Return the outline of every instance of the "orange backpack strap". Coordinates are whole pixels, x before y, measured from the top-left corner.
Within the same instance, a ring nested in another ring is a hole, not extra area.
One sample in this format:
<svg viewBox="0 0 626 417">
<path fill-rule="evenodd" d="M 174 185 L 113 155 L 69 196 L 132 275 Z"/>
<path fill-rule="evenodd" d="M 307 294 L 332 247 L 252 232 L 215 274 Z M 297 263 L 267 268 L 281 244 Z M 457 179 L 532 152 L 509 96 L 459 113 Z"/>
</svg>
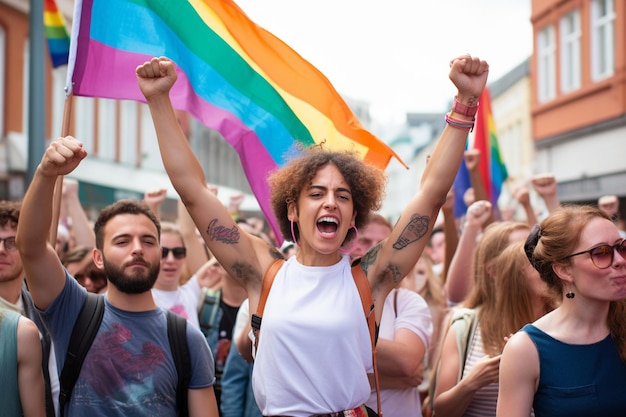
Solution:
<svg viewBox="0 0 626 417">
<path fill-rule="evenodd" d="M 276 259 L 268 268 L 263 278 L 261 291 L 256 313 L 251 316 L 251 325 L 255 339 L 254 344 L 255 352 L 258 346 L 259 335 L 263 313 L 268 296 L 275 277 L 278 271 L 283 265 L 285 261 L 284 259 Z"/>
<path fill-rule="evenodd" d="M 366 320 L 369 328 L 371 342 L 374 377 L 377 397 L 378 416 L 382 417 L 382 411 L 380 395 L 380 389 L 376 357 L 376 324 L 375 305 L 371 293 L 371 289 L 367 277 L 360 264 L 360 260 L 358 260 L 353 263 L 352 270 L 352 274 L 361 299 Z"/>
</svg>

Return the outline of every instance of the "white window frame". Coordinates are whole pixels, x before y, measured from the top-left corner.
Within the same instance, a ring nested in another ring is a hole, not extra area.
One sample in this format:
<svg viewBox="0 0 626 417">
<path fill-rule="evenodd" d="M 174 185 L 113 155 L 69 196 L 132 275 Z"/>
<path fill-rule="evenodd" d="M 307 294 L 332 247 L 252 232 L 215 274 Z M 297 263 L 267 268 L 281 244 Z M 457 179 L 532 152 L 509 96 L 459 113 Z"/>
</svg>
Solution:
<svg viewBox="0 0 626 417">
<path fill-rule="evenodd" d="M 560 87 L 562 93 L 567 93 L 580 88 L 581 84 L 581 39 L 582 37 L 580 19 L 580 13 L 577 8 L 560 19 Z"/>
<path fill-rule="evenodd" d="M 99 98 L 97 100 L 98 104 L 97 111 L 97 118 L 98 122 L 97 126 L 98 142 L 98 157 L 101 159 L 111 161 L 115 161 L 116 155 L 116 143 L 117 111 L 117 105 L 116 100 Z"/>
<path fill-rule="evenodd" d="M 537 84 L 537 96 L 540 103 L 548 101 L 556 97 L 556 51 L 555 30 L 553 25 L 549 25 L 539 32 L 537 36 L 537 70 L 538 75 Z"/>
<path fill-rule="evenodd" d="M 615 19 L 614 0 L 592 0 L 591 4 L 590 23 L 591 76 L 592 81 L 596 82 L 611 76 L 615 71 L 615 36 L 614 31 Z"/>
<path fill-rule="evenodd" d="M 6 92 L 5 88 L 6 84 L 6 75 L 5 71 L 7 58 L 6 53 L 7 55 L 6 40 L 7 36 L 4 27 L 0 26 L 0 137 L 4 131 L 5 123 L 5 98 Z"/>
<path fill-rule="evenodd" d="M 120 162 L 128 165 L 135 166 L 137 163 L 137 144 L 139 139 L 137 134 L 138 126 L 138 103 L 130 100 L 119 101 L 120 111 L 120 118 L 119 122 L 120 126 Z"/>
</svg>

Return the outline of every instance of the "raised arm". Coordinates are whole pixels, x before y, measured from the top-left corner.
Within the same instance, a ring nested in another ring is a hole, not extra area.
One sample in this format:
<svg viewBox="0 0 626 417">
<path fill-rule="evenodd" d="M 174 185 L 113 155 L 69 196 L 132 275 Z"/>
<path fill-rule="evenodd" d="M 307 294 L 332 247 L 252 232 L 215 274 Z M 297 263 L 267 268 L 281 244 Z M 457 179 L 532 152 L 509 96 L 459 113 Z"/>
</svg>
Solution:
<svg viewBox="0 0 626 417">
<path fill-rule="evenodd" d="M 72 172 L 87 155 L 81 143 L 72 137 L 68 136 L 57 139 L 47 148 L 28 188 L 21 207 L 20 218 L 17 229 L 16 242 L 23 264 L 29 289 L 36 306 L 41 309 L 46 309 L 62 290 L 65 284 L 65 274 L 61 263 L 53 246 L 48 243 L 48 234 L 52 220 L 53 193 L 57 177 Z"/>
<path fill-rule="evenodd" d="M 464 154 L 465 163 L 468 170 L 471 186 L 473 191 L 474 201 L 489 201 L 489 198 L 479 170 L 480 156 L 480 151 L 477 149 L 467 149 Z M 494 221 L 493 210 L 492 210 L 490 215 L 485 224 L 486 226 Z"/>
<path fill-rule="evenodd" d="M 425 168 L 418 191 L 403 212 L 387 240 L 370 250 L 362 260 L 362 264 L 368 273 L 374 299 L 383 301 L 388 292 L 408 273 L 418 260 L 426 244 L 439 210 L 443 204 L 455 178 L 465 149 L 465 143 L 469 128 L 453 127 L 447 123 Z M 488 72 L 488 64 L 478 58 L 465 55 L 451 61 L 450 79 L 458 89 L 457 100 L 460 104 L 467 106 L 476 106 L 478 99 L 486 84 Z M 454 112 L 450 115 L 456 120 L 463 120 L 465 125 L 471 125 L 473 117 Z M 377 309 L 377 319 L 380 319 L 381 309 Z"/>
<path fill-rule="evenodd" d="M 204 173 L 179 124 L 170 100 L 169 93 L 177 78 L 174 63 L 166 58 L 160 56 L 137 67 L 136 72 L 139 86 L 148 103 L 156 131 L 160 151 L 164 166 L 173 185 L 202 235 L 209 249 L 224 267 L 250 291 L 251 282 L 256 293 L 263 274 L 272 261 L 272 256 L 266 244 L 239 229 L 225 207 L 211 191 L 207 185 Z"/>
<path fill-rule="evenodd" d="M 61 217 L 66 216 L 71 219 L 71 228 L 75 240 L 74 244 L 87 246 L 91 247 L 95 247 L 95 234 L 79 198 L 79 184 L 77 180 L 68 178 L 63 178 Z"/>
<path fill-rule="evenodd" d="M 477 238 L 491 217 L 492 208 L 491 203 L 485 200 L 480 200 L 473 203 L 468 207 L 465 224 L 456 250 L 450 264 L 447 277 L 444 286 L 444 290 L 448 304 L 456 304 L 463 301 L 473 288 L 474 283 L 471 271 L 472 259 L 477 242 Z"/>
<path fill-rule="evenodd" d="M 551 213 L 560 206 L 560 201 L 557 194 L 557 184 L 555 176 L 550 173 L 545 173 L 541 174 L 538 174 L 532 177 L 531 182 L 532 187 L 543 200 L 548 211 Z"/>
</svg>

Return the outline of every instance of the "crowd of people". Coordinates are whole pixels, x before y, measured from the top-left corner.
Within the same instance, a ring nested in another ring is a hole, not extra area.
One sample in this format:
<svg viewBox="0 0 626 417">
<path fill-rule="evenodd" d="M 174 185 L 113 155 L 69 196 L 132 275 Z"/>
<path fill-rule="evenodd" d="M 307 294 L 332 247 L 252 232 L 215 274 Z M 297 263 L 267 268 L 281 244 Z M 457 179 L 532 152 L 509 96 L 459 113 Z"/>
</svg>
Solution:
<svg viewBox="0 0 626 417">
<path fill-rule="evenodd" d="M 166 199 L 165 188 L 146 190 L 143 200 L 122 200 L 104 208 L 92 222 L 78 200 L 78 183 L 68 177 L 88 155 L 79 140 L 69 136 L 50 143 L 21 202 L 0 201 L 0 364 L 3 416 L 210 416 L 231 417 L 388 416 L 620 416 L 626 405 L 626 241 L 617 196 L 602 196 L 594 206 L 560 204 L 554 176 L 541 173 L 513 193 L 522 214 L 500 208 L 488 201 L 476 170 L 480 155 L 464 146 L 489 73 L 486 61 L 466 55 L 451 60 L 449 77 L 458 92 L 444 130 L 425 168 L 414 196 L 397 220 L 379 215 L 386 179 L 383 172 L 362 162 L 356 155 L 313 146 L 270 175 L 271 201 L 285 243 L 279 245 L 264 219 L 238 212 L 244 195 L 234 195 L 226 206 L 217 197 L 218 188 L 206 183 L 205 175 L 178 122 L 168 95 L 177 78 L 172 60 L 157 57 L 137 67 L 137 81 L 152 114 L 164 167 L 180 198 L 176 219 L 162 220 L 160 206 Z M 81 324 L 82 310 L 91 296 L 103 301 L 103 314 L 81 365 L 74 360 L 74 329 Z M 454 218 L 452 184 L 462 158 L 469 170 L 473 191 L 465 195 L 469 208 L 461 218 Z M 181 374 L 170 331 L 171 313 L 183 318 L 188 368 Z M 65 374 L 75 371 L 76 383 L 67 391 Z M 61 191 L 59 218 L 54 217 L 55 194 Z M 530 193 L 540 196 L 542 207 L 532 207 Z"/>
</svg>

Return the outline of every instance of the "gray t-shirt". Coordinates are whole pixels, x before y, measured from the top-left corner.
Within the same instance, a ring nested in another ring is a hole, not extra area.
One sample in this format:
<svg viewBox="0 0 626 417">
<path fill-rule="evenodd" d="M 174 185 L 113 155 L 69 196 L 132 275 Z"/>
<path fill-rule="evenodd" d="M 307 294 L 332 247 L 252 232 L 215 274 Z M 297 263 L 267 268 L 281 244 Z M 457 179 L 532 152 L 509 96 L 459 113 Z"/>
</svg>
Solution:
<svg viewBox="0 0 626 417">
<path fill-rule="evenodd" d="M 167 335 L 166 311 L 160 308 L 142 312 L 129 312 L 114 308 L 106 299 L 104 317 L 95 339 L 86 357 L 66 411 L 65 416 L 108 416 L 176 416 L 176 389 L 178 378 Z M 56 346 L 57 361 L 62 369 L 71 333 L 87 294 L 85 290 L 70 276 L 66 274 L 67 282 L 62 292 L 42 315 Z M 187 337 L 190 354 L 192 372 L 189 389 L 198 389 L 210 386 L 215 382 L 214 360 L 205 338 L 200 331 L 192 326 L 187 326 Z"/>
</svg>

